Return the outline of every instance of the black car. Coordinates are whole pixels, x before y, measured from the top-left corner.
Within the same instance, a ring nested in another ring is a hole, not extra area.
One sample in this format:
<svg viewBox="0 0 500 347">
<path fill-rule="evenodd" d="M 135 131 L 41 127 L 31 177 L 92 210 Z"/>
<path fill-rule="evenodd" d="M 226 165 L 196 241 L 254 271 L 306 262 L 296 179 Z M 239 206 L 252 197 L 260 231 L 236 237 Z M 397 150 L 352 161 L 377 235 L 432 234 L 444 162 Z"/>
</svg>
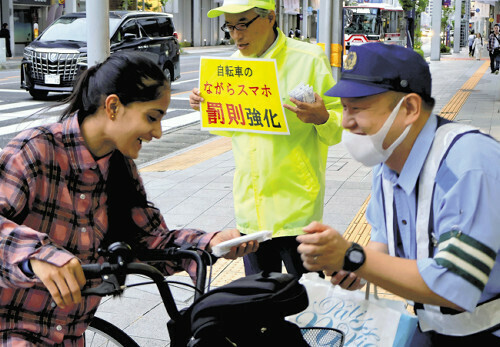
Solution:
<svg viewBox="0 0 500 347">
<path fill-rule="evenodd" d="M 71 92 L 76 78 L 81 71 L 87 69 L 87 45 L 86 12 L 80 12 L 63 15 L 53 23 L 35 40 L 25 47 L 21 67 L 21 88 L 25 89 L 36 99 L 44 99 L 49 92 Z M 110 49 L 111 53 L 121 50 L 130 50 L 143 52 L 156 62 L 162 69 L 169 80 L 173 81 L 180 78 L 180 48 L 177 35 L 175 31 L 171 14 L 150 12 L 109 11 L 110 37 Z"/>
</svg>

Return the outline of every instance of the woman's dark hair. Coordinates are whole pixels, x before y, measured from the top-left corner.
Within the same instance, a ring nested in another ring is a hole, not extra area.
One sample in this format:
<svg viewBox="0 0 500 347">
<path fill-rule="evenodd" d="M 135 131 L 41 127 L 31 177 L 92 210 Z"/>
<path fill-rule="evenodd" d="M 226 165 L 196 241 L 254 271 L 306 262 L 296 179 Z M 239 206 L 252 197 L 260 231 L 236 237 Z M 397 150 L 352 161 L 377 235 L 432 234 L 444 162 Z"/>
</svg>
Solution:
<svg viewBox="0 0 500 347">
<path fill-rule="evenodd" d="M 139 183 L 132 175 L 131 168 L 127 163 L 128 160 L 118 151 L 114 151 L 110 158 L 109 171 L 106 184 L 108 224 L 108 228 L 100 248 L 105 248 L 117 241 L 121 241 L 126 243 L 131 246 L 133 250 L 138 251 L 140 248 L 140 239 L 144 235 L 144 231 L 136 225 L 132 218 L 132 209 L 135 207 L 141 208 L 154 207 L 138 189 Z"/>
<path fill-rule="evenodd" d="M 167 80 L 163 72 L 152 60 L 137 52 L 115 52 L 103 62 L 91 67 L 85 71 L 80 75 L 72 93 L 64 102 L 68 105 L 61 117 L 62 120 L 77 111 L 80 124 L 85 117 L 96 112 L 108 95 L 115 94 L 119 97 L 121 103 L 126 106 L 130 103 L 135 102 L 143 102 L 155 100 L 159 97 L 165 86 L 168 86 Z"/>
<path fill-rule="evenodd" d="M 117 52 L 112 55 L 104 62 L 90 68 L 80 76 L 72 94 L 66 101 L 68 105 L 60 119 L 62 120 L 77 112 L 80 125 L 87 115 L 94 114 L 102 104 L 106 96 L 116 94 L 119 98 L 121 103 L 126 106 L 133 102 L 145 102 L 157 99 L 168 85 L 166 77 L 158 66 L 152 61 L 139 53 L 129 52 Z M 130 164 L 120 151 L 115 150 L 111 156 L 108 176 L 105 189 L 107 195 L 108 229 L 100 247 L 106 247 L 116 241 L 122 241 L 127 243 L 135 249 L 139 248 L 139 241 L 144 231 L 136 225 L 132 218 L 132 211 L 134 207 L 144 208 L 153 206 L 139 190 L 139 182 L 133 177 Z"/>
</svg>

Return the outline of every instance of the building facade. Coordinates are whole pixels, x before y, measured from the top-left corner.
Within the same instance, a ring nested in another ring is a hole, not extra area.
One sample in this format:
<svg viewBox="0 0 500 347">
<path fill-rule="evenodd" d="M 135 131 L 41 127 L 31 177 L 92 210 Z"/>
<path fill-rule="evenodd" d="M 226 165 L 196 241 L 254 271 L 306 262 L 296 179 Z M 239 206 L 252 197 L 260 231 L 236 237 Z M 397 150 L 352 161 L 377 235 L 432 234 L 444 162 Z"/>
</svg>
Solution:
<svg viewBox="0 0 500 347">
<path fill-rule="evenodd" d="M 22 55 L 23 48 L 57 18 L 64 13 L 80 11 L 86 11 L 86 0 L 0 0 L 0 17 L 2 23 L 8 23 L 11 34 L 11 50 L 15 56 Z M 224 0 L 169 0 L 163 7 L 163 11 L 174 14 L 174 22 L 180 41 L 192 46 L 209 46 L 222 44 L 225 35 L 220 29 L 224 22 L 223 16 L 213 19 L 208 18 L 207 14 L 210 9 L 220 6 Z M 320 2 L 325 0 L 276 0 L 277 6 L 276 10 L 278 25 L 286 35 L 291 30 L 300 29 L 302 38 L 318 39 L 318 22 Z M 470 22 L 474 30 L 487 35 L 494 24 L 500 22 L 500 0 L 465 0 L 470 8 Z M 110 4 L 110 10 L 123 7 L 124 0 L 108 0 Z M 157 7 L 160 0 L 136 0 L 135 6 L 142 7 L 145 1 Z M 399 4 L 397 0 L 370 0 L 391 3 L 397 6 Z M 432 12 L 432 0 L 430 0 L 428 9 Z M 135 8 L 127 8 L 135 11 Z"/>
<path fill-rule="evenodd" d="M 63 13 L 85 10 L 85 0 L 0 0 L 0 16 L 2 24 L 7 22 L 11 37 L 11 42 L 7 43 L 11 45 L 11 50 L 14 56 L 18 56 L 22 55 L 24 47 L 34 39 L 51 23 Z"/>
</svg>

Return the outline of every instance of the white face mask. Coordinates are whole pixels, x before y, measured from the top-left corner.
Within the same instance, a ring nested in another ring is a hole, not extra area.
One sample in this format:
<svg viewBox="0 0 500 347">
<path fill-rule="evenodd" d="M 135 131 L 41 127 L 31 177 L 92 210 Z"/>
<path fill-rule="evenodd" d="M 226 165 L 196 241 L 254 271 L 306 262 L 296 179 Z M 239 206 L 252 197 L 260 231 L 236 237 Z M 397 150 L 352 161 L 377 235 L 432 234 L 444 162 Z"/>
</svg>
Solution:
<svg viewBox="0 0 500 347">
<path fill-rule="evenodd" d="M 393 110 L 381 128 L 376 134 L 370 135 L 363 135 L 355 134 L 347 130 L 343 130 L 342 143 L 354 159 L 359 162 L 368 167 L 371 167 L 386 161 L 391 155 L 396 147 L 399 146 L 406 137 L 412 125 L 408 125 L 400 136 L 387 149 L 383 149 L 383 142 L 395 119 L 405 98 L 402 98 L 395 108 Z"/>
</svg>

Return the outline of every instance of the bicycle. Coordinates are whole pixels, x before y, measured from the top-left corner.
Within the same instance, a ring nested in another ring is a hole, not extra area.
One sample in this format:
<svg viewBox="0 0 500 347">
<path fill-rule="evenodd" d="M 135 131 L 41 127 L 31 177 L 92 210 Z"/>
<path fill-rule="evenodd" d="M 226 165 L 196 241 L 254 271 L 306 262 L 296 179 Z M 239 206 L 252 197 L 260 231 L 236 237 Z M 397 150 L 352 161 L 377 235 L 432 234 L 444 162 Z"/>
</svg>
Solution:
<svg viewBox="0 0 500 347">
<path fill-rule="evenodd" d="M 87 279 L 101 278 L 103 282 L 97 287 L 82 290 L 82 295 L 95 295 L 103 297 L 110 295 L 120 295 L 126 288 L 155 283 L 171 322 L 177 322 L 181 317 L 181 313 L 175 303 L 169 284 L 174 283 L 193 287 L 195 300 L 205 292 L 205 285 L 207 273 L 207 263 L 211 266 L 210 255 L 202 256 L 197 250 L 185 247 L 160 250 L 148 250 L 139 254 L 138 257 L 143 263 L 132 262 L 131 249 L 127 244 L 116 242 L 109 247 L 107 251 L 101 253 L 109 260 L 101 264 L 91 264 L 81 265 Z M 128 334 L 111 323 L 99 317 L 94 317 L 87 330 L 85 337 L 87 346 L 140 346 Z M 182 259 L 191 259 L 196 262 L 197 278 L 194 286 L 174 281 L 170 281 L 157 269 L 147 262 L 177 261 Z M 305 340 L 312 346 L 332 346 L 339 347 L 343 346 L 344 336 L 340 330 L 329 328 L 301 328 Z M 147 282 L 125 285 L 125 277 L 131 274 L 137 274 L 142 275 L 152 280 Z M 323 345 L 321 341 L 327 341 Z"/>
</svg>

